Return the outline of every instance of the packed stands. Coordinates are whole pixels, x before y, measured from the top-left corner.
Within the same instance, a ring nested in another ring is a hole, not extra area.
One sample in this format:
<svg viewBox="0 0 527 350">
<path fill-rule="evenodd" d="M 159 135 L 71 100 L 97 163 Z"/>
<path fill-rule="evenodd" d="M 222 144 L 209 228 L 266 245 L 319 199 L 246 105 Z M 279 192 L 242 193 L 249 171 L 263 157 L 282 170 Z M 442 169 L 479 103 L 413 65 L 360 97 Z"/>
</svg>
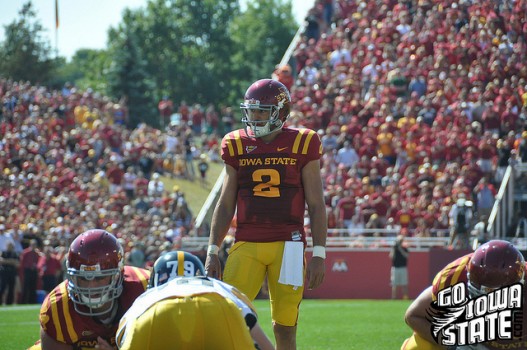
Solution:
<svg viewBox="0 0 527 350">
<path fill-rule="evenodd" d="M 0 97 L 2 101 L 0 159 L 2 171 L 0 175 L 0 228 L 11 240 L 15 241 L 19 251 L 33 238 L 46 245 L 54 247 L 67 247 L 75 234 L 95 227 L 105 229 L 116 234 L 129 251 L 135 242 L 141 242 L 148 261 L 154 261 L 162 250 L 180 247 L 182 238 L 187 235 L 193 224 L 193 216 L 186 203 L 184 194 L 177 188 L 164 188 L 159 175 L 190 177 L 188 157 L 197 156 L 207 149 L 197 149 L 191 138 L 195 136 L 186 124 L 171 125 L 166 133 L 143 124 L 132 130 L 125 128 L 126 107 L 90 90 L 80 91 L 69 83 L 62 91 L 54 91 L 42 86 L 34 86 L 29 83 L 0 79 Z M 183 167 L 177 171 L 170 165 L 172 159 L 181 161 Z"/>
<path fill-rule="evenodd" d="M 516 162 L 520 152 L 518 144 L 523 142 L 527 115 L 527 1 L 482 2 L 468 1 L 431 1 L 334 1 L 334 13 L 331 25 L 317 37 L 304 35 L 293 55 L 298 77 L 292 89 L 292 98 L 296 103 L 291 119 L 292 125 L 317 129 L 324 145 L 323 172 L 330 227 L 334 235 L 352 235 L 358 228 L 401 229 L 403 233 L 413 237 L 448 236 L 454 220 L 449 214 L 454 204 L 462 197 L 473 203 L 474 225 L 482 215 L 488 215 L 503 174 L 504 165 Z M 313 10 L 322 18 L 326 1 L 317 1 Z M 361 231 L 367 238 L 375 233 Z"/>
</svg>

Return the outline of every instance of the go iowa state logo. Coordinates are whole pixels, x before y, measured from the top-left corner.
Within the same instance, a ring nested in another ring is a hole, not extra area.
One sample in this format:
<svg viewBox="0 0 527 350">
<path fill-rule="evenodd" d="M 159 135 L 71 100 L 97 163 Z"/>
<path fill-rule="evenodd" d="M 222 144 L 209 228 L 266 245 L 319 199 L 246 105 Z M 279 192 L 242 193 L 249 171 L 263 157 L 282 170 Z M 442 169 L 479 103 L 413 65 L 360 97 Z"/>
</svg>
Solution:
<svg viewBox="0 0 527 350">
<path fill-rule="evenodd" d="M 432 303 L 429 315 L 432 326 L 431 331 L 435 340 L 445 346 L 461 346 L 472 345 L 490 341 L 516 339 L 521 337 L 523 332 L 523 315 L 522 311 L 523 287 L 520 283 L 514 285 L 495 290 L 489 293 L 471 299 L 467 297 L 466 285 L 462 282 L 439 291 L 436 301 Z"/>
</svg>

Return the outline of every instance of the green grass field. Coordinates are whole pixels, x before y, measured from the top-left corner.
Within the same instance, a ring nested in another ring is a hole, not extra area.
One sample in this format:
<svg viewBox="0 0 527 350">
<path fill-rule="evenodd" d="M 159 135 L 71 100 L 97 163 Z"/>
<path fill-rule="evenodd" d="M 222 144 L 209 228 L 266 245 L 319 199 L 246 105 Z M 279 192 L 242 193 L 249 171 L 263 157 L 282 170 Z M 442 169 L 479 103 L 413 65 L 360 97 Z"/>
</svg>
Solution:
<svg viewBox="0 0 527 350">
<path fill-rule="evenodd" d="M 405 311 L 410 302 L 406 301 L 374 300 L 310 300 L 302 301 L 297 340 L 299 350 L 319 349 L 324 350 L 348 350 L 357 349 L 390 350 L 399 349 L 402 342 L 411 332 L 404 322 L 403 317 Z M 34 343 L 39 335 L 38 313 L 39 305 L 25 306 L 0 307 L 0 350 L 18 350 L 25 349 Z M 268 300 L 256 300 L 255 304 L 259 312 L 260 322 L 267 334 L 273 339 Z"/>
</svg>

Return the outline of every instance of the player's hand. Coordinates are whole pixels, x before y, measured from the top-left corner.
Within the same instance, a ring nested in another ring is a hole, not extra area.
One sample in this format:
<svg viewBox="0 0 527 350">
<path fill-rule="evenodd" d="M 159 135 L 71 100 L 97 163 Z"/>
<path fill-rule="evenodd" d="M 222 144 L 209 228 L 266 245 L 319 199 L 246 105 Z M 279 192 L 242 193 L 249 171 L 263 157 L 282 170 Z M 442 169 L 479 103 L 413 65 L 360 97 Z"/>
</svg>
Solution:
<svg viewBox="0 0 527 350">
<path fill-rule="evenodd" d="M 212 254 L 208 254 L 206 259 L 205 266 L 205 270 L 208 277 L 216 278 L 217 279 L 221 279 L 222 277 L 221 272 L 221 264 L 218 255 Z"/>
<path fill-rule="evenodd" d="M 325 275 L 325 259 L 318 257 L 312 257 L 307 267 L 306 273 L 307 283 L 308 289 L 314 289 L 320 286 L 323 282 Z"/>
<path fill-rule="evenodd" d="M 97 338 L 98 343 L 95 347 L 96 349 L 109 350 L 114 350 L 113 346 L 110 345 L 107 341 L 100 337 Z"/>
</svg>

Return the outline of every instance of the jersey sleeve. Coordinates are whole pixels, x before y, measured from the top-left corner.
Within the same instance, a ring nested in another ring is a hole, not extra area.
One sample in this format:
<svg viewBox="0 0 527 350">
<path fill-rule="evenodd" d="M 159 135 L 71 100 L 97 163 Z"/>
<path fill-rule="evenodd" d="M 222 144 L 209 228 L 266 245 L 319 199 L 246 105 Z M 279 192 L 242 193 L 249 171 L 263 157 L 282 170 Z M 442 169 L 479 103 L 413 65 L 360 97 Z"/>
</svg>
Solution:
<svg viewBox="0 0 527 350">
<path fill-rule="evenodd" d="M 225 163 L 231 166 L 236 169 L 238 169 L 238 161 L 236 155 L 243 154 L 243 147 L 240 130 L 235 130 L 225 135 L 222 140 L 221 147 L 221 156 Z"/>
<path fill-rule="evenodd" d="M 433 299 L 436 300 L 437 294 L 442 290 L 446 288 L 454 285 L 460 282 L 467 282 L 467 267 L 470 260 L 472 254 L 468 254 L 455 260 L 449 264 L 438 273 L 435 277 L 433 281 Z"/>
<path fill-rule="evenodd" d="M 73 319 L 73 316 L 77 314 L 68 301 L 66 282 L 65 280 L 46 296 L 41 308 L 39 317 L 41 326 L 45 333 L 53 339 L 59 342 L 67 344 L 75 344 L 79 339 L 79 332 Z"/>
<path fill-rule="evenodd" d="M 307 162 L 314 160 L 320 159 L 322 155 L 322 146 L 320 138 L 318 134 L 314 130 L 308 129 L 298 129 L 299 133 L 297 136 L 293 145 L 293 150 L 298 149 L 300 154 L 305 154 Z"/>
<path fill-rule="evenodd" d="M 144 269 L 130 266 L 125 266 L 124 273 L 123 292 L 120 297 L 120 303 L 124 311 L 128 310 L 136 299 L 143 293 L 144 293 L 147 288 L 149 277 L 149 271 Z"/>
</svg>

